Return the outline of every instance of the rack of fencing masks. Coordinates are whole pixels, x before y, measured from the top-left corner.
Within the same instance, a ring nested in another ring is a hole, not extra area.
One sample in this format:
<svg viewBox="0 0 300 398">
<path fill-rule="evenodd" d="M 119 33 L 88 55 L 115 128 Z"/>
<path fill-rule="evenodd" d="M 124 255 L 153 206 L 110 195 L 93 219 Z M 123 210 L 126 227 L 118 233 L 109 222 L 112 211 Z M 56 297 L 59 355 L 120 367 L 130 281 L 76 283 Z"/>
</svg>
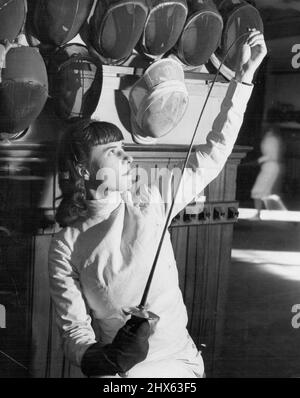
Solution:
<svg viewBox="0 0 300 398">
<path fill-rule="evenodd" d="M 17 139 L 21 136 L 42 111 L 47 98 L 48 83 L 56 114 L 65 121 L 92 116 L 98 104 L 102 89 L 103 77 L 103 64 L 130 66 L 132 56 L 141 57 L 145 75 L 132 88 L 129 104 L 131 111 L 132 136 L 136 143 L 153 143 L 176 127 L 186 111 L 188 98 L 181 71 L 175 79 L 164 74 L 162 65 L 166 66 L 168 62 L 156 64 L 157 60 L 172 59 L 184 70 L 209 64 L 218 69 L 231 44 L 250 27 L 263 31 L 263 25 L 258 10 L 245 0 L 102 0 L 75 0 L 64 2 L 57 0 L 0 0 L 0 62 L 1 71 L 0 94 L 0 128 L 1 138 Z M 230 51 L 220 72 L 229 80 L 234 76 L 239 41 Z M 149 75 L 163 73 L 156 88 L 151 82 L 144 91 L 145 97 L 140 97 Z M 22 51 L 15 48 L 18 35 L 24 31 L 29 47 L 22 46 Z M 69 43 L 79 34 L 86 47 L 78 43 Z M 136 110 L 138 102 L 148 108 Z M 26 66 L 22 75 L 17 64 Z M 181 69 L 169 63 L 171 69 Z M 27 97 L 26 103 L 21 101 Z M 17 91 L 11 87 L 18 87 Z"/>
</svg>

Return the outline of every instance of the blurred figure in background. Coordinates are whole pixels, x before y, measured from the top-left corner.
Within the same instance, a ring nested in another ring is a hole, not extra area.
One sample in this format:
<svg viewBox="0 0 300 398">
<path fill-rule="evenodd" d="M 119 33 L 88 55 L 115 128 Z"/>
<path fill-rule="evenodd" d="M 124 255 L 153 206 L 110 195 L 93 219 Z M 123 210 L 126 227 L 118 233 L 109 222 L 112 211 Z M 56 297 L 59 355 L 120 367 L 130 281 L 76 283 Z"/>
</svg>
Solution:
<svg viewBox="0 0 300 398">
<path fill-rule="evenodd" d="M 279 195 L 282 180 L 283 170 L 283 165 L 282 160 L 284 149 L 283 141 L 282 140 L 279 129 L 275 126 L 268 126 L 265 133 L 263 136 L 260 146 L 262 156 L 257 159 L 260 166 L 260 171 L 251 190 L 251 197 L 254 201 L 254 205 L 257 211 L 255 218 L 260 218 L 262 208 L 264 207 L 269 210 L 286 210 L 286 209 Z"/>
</svg>

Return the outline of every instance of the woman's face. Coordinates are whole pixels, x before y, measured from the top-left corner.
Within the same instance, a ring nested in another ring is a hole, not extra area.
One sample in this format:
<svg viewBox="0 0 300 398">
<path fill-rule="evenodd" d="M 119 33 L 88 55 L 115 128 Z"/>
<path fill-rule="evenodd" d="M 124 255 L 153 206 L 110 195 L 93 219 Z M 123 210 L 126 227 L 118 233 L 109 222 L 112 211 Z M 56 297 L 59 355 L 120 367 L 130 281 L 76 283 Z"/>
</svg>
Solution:
<svg viewBox="0 0 300 398">
<path fill-rule="evenodd" d="M 101 196 L 101 191 L 109 190 L 110 191 L 118 191 L 122 192 L 131 188 L 133 183 L 132 166 L 133 158 L 126 153 L 123 148 L 123 141 L 118 141 L 93 147 L 90 157 L 90 163 L 89 168 L 90 180 L 94 190 L 97 190 L 98 196 Z"/>
</svg>

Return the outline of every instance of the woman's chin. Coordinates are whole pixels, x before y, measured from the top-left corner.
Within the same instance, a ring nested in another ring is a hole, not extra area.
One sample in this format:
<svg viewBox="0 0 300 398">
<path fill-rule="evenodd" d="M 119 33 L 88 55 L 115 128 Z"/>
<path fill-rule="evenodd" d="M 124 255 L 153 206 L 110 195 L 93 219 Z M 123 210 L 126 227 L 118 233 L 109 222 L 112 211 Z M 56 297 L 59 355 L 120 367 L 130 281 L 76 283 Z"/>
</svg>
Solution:
<svg viewBox="0 0 300 398">
<path fill-rule="evenodd" d="M 131 184 L 121 184 L 118 188 L 117 190 L 120 192 L 124 192 L 129 191 L 132 189 L 133 183 L 129 183 Z"/>
<path fill-rule="evenodd" d="M 118 185 L 117 190 L 121 192 L 127 191 L 132 189 L 133 183 L 132 177 L 130 176 L 125 176 L 127 177 L 121 180 Z"/>
</svg>

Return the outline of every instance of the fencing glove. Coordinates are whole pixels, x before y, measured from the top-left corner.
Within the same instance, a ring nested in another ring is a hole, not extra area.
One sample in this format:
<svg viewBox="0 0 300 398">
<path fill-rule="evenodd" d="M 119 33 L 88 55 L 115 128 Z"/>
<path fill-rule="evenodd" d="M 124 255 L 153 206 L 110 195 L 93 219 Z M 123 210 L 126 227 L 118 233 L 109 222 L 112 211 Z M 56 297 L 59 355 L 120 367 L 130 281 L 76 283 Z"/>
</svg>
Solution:
<svg viewBox="0 0 300 398">
<path fill-rule="evenodd" d="M 146 358 L 149 348 L 148 339 L 150 335 L 150 327 L 149 322 L 145 319 L 132 316 L 118 332 L 111 344 L 103 346 L 98 342 L 90 346 L 84 354 L 81 363 L 81 369 L 84 375 L 89 376 L 97 376 L 114 375 L 118 373 L 125 373 L 135 365 Z"/>
</svg>

